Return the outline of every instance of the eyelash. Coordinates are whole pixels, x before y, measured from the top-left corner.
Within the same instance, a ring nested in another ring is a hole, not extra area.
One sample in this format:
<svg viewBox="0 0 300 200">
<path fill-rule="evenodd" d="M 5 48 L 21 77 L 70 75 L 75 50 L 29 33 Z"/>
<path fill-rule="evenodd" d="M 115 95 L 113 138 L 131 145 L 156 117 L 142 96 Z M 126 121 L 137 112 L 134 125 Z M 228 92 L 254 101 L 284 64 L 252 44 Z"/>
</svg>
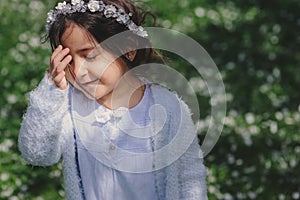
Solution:
<svg viewBox="0 0 300 200">
<path fill-rule="evenodd" d="M 96 57 L 96 56 L 89 57 L 87 56 L 84 58 L 89 62 L 94 61 Z"/>
</svg>

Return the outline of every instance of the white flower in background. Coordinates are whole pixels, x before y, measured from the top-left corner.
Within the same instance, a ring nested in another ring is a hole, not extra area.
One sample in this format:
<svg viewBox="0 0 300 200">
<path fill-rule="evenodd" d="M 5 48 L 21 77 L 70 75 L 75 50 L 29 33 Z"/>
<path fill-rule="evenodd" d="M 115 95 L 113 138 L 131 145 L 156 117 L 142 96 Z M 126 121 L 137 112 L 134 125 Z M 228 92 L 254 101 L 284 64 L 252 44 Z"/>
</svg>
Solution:
<svg viewBox="0 0 300 200">
<path fill-rule="evenodd" d="M 98 1 L 93 0 L 89 1 L 88 6 L 88 7 L 91 12 L 95 12 L 99 10 L 100 6 Z"/>
</svg>

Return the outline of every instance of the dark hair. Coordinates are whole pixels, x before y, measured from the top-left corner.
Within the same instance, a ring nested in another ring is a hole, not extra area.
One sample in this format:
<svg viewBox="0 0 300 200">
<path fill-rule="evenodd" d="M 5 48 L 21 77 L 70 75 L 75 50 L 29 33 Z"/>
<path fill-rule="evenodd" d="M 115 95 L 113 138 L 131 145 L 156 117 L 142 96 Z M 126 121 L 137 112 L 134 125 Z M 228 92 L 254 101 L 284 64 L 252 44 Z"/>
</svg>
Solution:
<svg viewBox="0 0 300 200">
<path fill-rule="evenodd" d="M 97 12 L 93 13 L 89 11 L 83 13 L 77 12 L 65 15 L 62 14 L 58 16 L 50 28 L 48 36 L 45 38 L 50 40 L 52 50 L 54 50 L 58 45 L 62 43 L 61 38 L 66 29 L 70 24 L 72 22 L 83 28 L 100 43 L 102 47 L 117 55 L 122 55 L 120 56 L 128 65 L 128 67 L 132 68 L 144 63 L 148 63 L 154 59 L 162 60 L 162 56 L 153 49 L 151 43 L 148 38 L 143 38 L 128 30 L 126 26 L 118 23 L 115 19 L 105 17 L 102 12 Z M 137 7 L 129 0 L 102 0 L 106 4 L 110 4 L 123 9 L 127 13 L 132 13 L 131 19 L 136 25 L 141 26 L 145 20 L 146 16 L 150 15 L 155 19 L 155 18 L 151 13 L 142 11 L 143 10 Z M 136 55 L 133 61 L 128 60 L 123 54 L 122 52 L 126 52 L 137 49 Z M 116 40 L 112 39 L 107 44 L 106 39 L 123 32 L 122 36 Z M 70 0 L 65 1 L 70 4 Z M 89 0 L 83 0 L 87 3 Z M 105 41 L 105 43 L 101 42 Z M 137 48 L 142 47 L 144 48 Z"/>
</svg>

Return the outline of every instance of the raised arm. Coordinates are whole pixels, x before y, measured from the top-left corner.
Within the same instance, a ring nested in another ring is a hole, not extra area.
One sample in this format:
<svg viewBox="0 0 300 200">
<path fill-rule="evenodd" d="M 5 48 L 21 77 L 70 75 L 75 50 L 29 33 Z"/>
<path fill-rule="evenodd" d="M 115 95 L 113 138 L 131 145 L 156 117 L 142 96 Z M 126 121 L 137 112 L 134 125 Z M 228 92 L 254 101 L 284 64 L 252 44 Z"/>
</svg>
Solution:
<svg viewBox="0 0 300 200">
<path fill-rule="evenodd" d="M 37 88 L 30 93 L 29 100 L 29 105 L 23 119 L 18 140 L 19 148 L 23 156 L 28 163 L 35 165 L 40 165 L 42 166 L 51 165 L 59 161 L 62 153 L 64 144 L 63 129 L 63 124 L 70 123 L 67 117 L 68 113 L 68 89 L 62 90 L 58 89 L 48 78 L 47 73 Z"/>
</svg>

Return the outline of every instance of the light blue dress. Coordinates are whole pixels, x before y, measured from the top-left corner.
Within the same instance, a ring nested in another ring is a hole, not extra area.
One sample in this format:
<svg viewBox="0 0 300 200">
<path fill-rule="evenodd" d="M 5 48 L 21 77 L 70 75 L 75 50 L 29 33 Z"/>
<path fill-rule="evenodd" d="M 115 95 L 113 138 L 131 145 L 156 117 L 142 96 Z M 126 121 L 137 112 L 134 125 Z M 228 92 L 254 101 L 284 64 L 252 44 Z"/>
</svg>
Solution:
<svg viewBox="0 0 300 200">
<path fill-rule="evenodd" d="M 81 109 L 94 109 L 95 121 L 88 123 L 76 123 L 76 140 L 78 152 L 78 159 L 80 172 L 85 198 L 89 200 L 157 200 L 157 193 L 155 189 L 154 175 L 152 172 L 140 173 L 127 172 L 122 170 L 122 165 L 138 165 L 147 168 L 151 165 L 153 158 L 149 157 L 149 160 L 139 163 L 132 163 L 132 159 L 125 159 L 131 153 L 146 153 L 152 151 L 151 138 L 146 136 L 145 138 L 133 136 L 118 128 L 117 125 L 120 119 L 125 116 L 130 116 L 134 123 L 140 126 L 146 126 L 151 120 L 148 113 L 153 101 L 150 94 L 149 86 L 146 86 L 143 98 L 134 108 L 128 109 L 123 108 L 117 109 L 118 114 L 98 104 L 95 104 L 90 101 L 90 105 L 83 105 Z M 126 150 L 127 154 L 119 153 Z M 82 110 L 83 114 L 87 110 Z M 83 134 L 88 134 L 88 137 Z"/>
<path fill-rule="evenodd" d="M 101 123 L 105 123 L 103 118 L 94 116 L 99 105 L 93 105 L 94 100 L 90 100 L 81 92 L 71 87 L 67 90 L 62 91 L 53 84 L 46 74 L 39 86 L 29 94 L 29 105 L 23 119 L 18 140 L 18 146 L 27 163 L 39 166 L 50 166 L 62 160 L 63 171 L 66 195 L 67 200 L 83 200 L 81 178 L 78 172 L 78 156 L 75 137 L 79 139 L 96 161 L 101 161 L 112 169 L 117 169 L 122 163 L 127 163 L 130 167 L 125 169 L 132 172 L 142 171 L 144 166 L 147 172 L 156 169 L 153 173 L 155 177 L 155 192 L 144 194 L 144 190 L 140 191 L 132 187 L 139 199 L 152 198 L 150 194 L 157 193 L 160 200 L 176 200 L 180 199 L 201 200 L 207 200 L 206 180 L 206 170 L 203 164 L 203 157 L 197 139 L 194 125 L 191 118 L 191 113 L 186 104 L 170 91 L 155 84 L 151 84 L 148 91 L 154 104 L 150 109 L 150 117 L 153 122 L 149 132 L 157 135 L 151 137 L 153 150 L 134 162 L 134 156 L 129 156 L 121 160 L 112 159 L 114 153 L 107 147 L 109 143 L 103 139 L 99 140 L 104 134 L 92 134 L 91 138 L 85 137 L 92 133 L 103 133 Z M 136 183 L 147 183 L 148 191 L 154 191 L 153 186 L 148 179 L 149 177 L 144 176 L 145 180 L 131 179 Z M 148 136 L 146 129 L 142 127 L 143 131 L 137 128 L 134 136 Z M 97 172 L 87 172 L 91 175 L 83 179 L 90 181 L 98 178 L 93 177 Z M 107 200 L 120 198 L 108 190 Z M 123 188 L 127 187 L 128 177 L 126 182 L 119 182 Z M 168 144 L 174 144 L 175 138 L 177 142 L 164 152 L 165 148 Z M 123 170 L 118 170 L 120 176 L 126 174 Z M 124 195 L 121 199 L 132 198 Z M 166 112 L 160 112 L 162 107 Z M 74 134 L 74 129 L 80 134 Z M 174 156 L 174 152 L 181 157 Z M 94 199 L 88 196 L 87 200 Z M 94 170 L 94 166 L 88 168 L 90 169 Z M 118 152 L 117 147 L 113 152 Z M 187 145 L 188 149 L 182 147 Z M 81 167 L 82 173 L 85 170 Z M 92 144 L 87 145 L 87 141 Z M 131 165 L 141 165 L 136 167 Z M 104 184 L 105 180 L 99 185 Z M 88 185 L 85 183 L 86 190 Z M 149 155 L 153 154 L 153 158 Z"/>
</svg>

